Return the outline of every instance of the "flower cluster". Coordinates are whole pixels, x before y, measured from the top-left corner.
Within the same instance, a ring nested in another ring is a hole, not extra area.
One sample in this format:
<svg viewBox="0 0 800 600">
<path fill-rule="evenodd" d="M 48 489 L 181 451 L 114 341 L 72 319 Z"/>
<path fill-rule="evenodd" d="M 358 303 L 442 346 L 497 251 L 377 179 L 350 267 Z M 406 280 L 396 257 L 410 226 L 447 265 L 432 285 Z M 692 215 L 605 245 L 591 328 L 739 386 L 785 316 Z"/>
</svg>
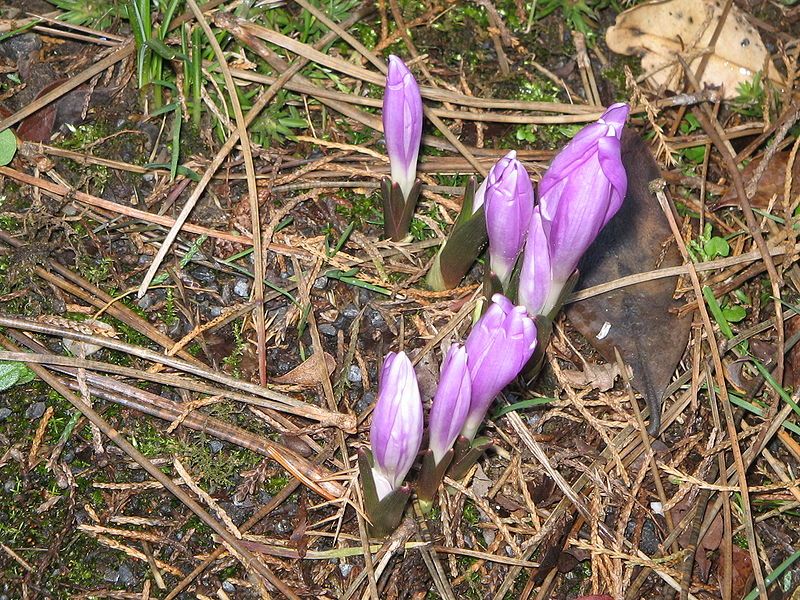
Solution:
<svg viewBox="0 0 800 600">
<path fill-rule="evenodd" d="M 520 372 L 532 355 L 536 345 L 536 328 L 523 307 L 515 306 L 504 296 L 496 294 L 489 308 L 472 329 L 463 345 L 453 344 L 443 360 L 438 388 L 433 400 L 428 422 L 431 468 L 439 471 L 439 475 L 425 486 L 431 499 L 454 455 L 452 448 L 460 436 L 472 441 L 494 399 Z M 405 353 L 391 353 L 386 357 L 381 373 L 378 396 L 373 414 L 370 432 L 371 461 L 362 468 L 362 476 L 373 480 L 367 488 L 374 489 L 374 497 L 367 499 L 367 508 L 374 525 L 380 524 L 379 530 L 390 529 L 386 522 L 399 519 L 399 514 L 390 514 L 390 507 L 399 505 L 401 512 L 405 502 L 398 502 L 396 498 L 407 498 L 410 491 L 403 483 L 419 452 L 423 436 L 423 411 L 419 389 L 413 367 Z"/>
<path fill-rule="evenodd" d="M 580 259 L 605 225 L 618 210 L 626 193 L 627 179 L 621 160 L 620 136 L 629 110 L 627 104 L 615 104 L 608 109 L 598 121 L 582 129 L 556 157 L 538 185 L 538 201 L 534 204 L 532 184 L 523 166 L 512 151 L 491 169 L 487 179 L 485 206 L 491 268 L 505 291 L 513 296 L 513 273 L 521 255 L 516 297 L 532 316 L 549 316 L 559 307 L 569 280 L 574 273 Z"/>
<path fill-rule="evenodd" d="M 579 260 L 621 205 L 628 181 L 621 160 L 620 138 L 629 108 L 624 104 L 614 104 L 596 122 L 582 129 L 554 159 L 538 186 L 537 198 L 529 175 L 513 150 L 497 162 L 479 188 L 473 178 L 467 186 L 461 212 L 446 243 L 441 247 L 427 280 L 435 290 L 457 286 L 488 239 L 490 260 L 485 289 L 503 291 L 492 295 L 492 302 L 462 344 L 451 345 L 442 362 L 440 378 L 428 418 L 428 449 L 423 452 L 416 492 L 424 509 L 428 508 L 446 473 L 456 476 L 475 461 L 486 446 L 476 436 L 492 402 L 524 369 L 527 377 L 535 368 L 549 337 L 552 320 L 574 281 Z M 370 433 L 370 449 L 358 453 L 366 506 L 374 534 L 387 533 L 398 524 L 411 490 L 404 482 L 421 450 L 424 434 L 423 404 L 412 363 L 403 352 L 388 354 L 382 369 Z M 383 181 L 386 233 L 396 241 L 407 233 L 419 189 L 416 166 L 421 136 L 422 103 L 415 79 L 398 57 L 389 58 L 383 117 L 386 145 L 391 165 L 391 178 Z"/>
</svg>

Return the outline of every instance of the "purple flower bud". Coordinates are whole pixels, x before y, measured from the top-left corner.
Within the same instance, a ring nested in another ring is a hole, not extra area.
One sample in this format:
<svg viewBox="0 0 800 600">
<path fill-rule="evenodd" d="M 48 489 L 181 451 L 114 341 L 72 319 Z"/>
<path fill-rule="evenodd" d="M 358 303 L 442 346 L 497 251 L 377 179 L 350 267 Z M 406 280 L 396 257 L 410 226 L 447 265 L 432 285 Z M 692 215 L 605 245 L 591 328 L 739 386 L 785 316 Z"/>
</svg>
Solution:
<svg viewBox="0 0 800 600">
<path fill-rule="evenodd" d="M 470 439 L 474 437 L 495 397 L 519 374 L 532 355 L 536 346 L 537 334 L 533 320 L 527 316 L 525 307 L 515 306 L 504 295 L 496 294 L 492 298 L 493 303 L 473 327 L 466 340 L 467 364 L 471 379 L 471 398 L 469 414 L 461 434 Z"/>
<path fill-rule="evenodd" d="M 620 207 L 626 193 L 627 179 L 621 160 L 620 136 L 629 110 L 628 104 L 613 104 L 597 122 L 583 128 L 555 158 L 539 184 L 539 199 L 543 228 L 548 240 L 553 280 L 561 286 L 574 271 L 581 257 L 605 225 Z"/>
<path fill-rule="evenodd" d="M 373 474 L 379 500 L 392 491 L 401 487 L 403 480 L 411 467 L 420 448 L 423 431 L 423 412 L 417 380 L 412 364 L 404 352 L 392 353 L 387 355 L 382 368 L 377 401 L 373 412 L 370 433 L 371 448 L 374 460 Z"/>
<path fill-rule="evenodd" d="M 515 151 L 511 151 L 494 165 L 487 176 L 487 185 L 485 193 L 485 210 L 489 243 L 490 267 L 505 288 L 511 277 L 516 260 L 522 250 L 534 205 L 534 193 L 530 178 L 522 163 L 517 160 Z"/>
<path fill-rule="evenodd" d="M 467 354 L 464 347 L 454 344 L 450 348 L 442 364 L 440 379 L 429 416 L 429 446 L 433 453 L 435 464 L 439 464 L 444 456 L 450 449 L 461 431 L 470 408 L 471 386 L 470 375 L 467 366 Z"/>
<path fill-rule="evenodd" d="M 552 279 L 548 240 L 545 234 L 539 205 L 533 213 L 524 252 L 518 290 L 518 300 L 526 308 L 529 315 L 546 315 L 558 299 L 560 286 L 553 285 Z"/>
<path fill-rule="evenodd" d="M 393 182 L 397 183 L 407 199 L 416 178 L 416 168 L 422 133 L 423 110 L 421 96 L 416 80 L 401 59 L 394 55 L 390 55 L 383 102 L 382 116 L 387 153 L 390 161 L 391 175 Z"/>
</svg>

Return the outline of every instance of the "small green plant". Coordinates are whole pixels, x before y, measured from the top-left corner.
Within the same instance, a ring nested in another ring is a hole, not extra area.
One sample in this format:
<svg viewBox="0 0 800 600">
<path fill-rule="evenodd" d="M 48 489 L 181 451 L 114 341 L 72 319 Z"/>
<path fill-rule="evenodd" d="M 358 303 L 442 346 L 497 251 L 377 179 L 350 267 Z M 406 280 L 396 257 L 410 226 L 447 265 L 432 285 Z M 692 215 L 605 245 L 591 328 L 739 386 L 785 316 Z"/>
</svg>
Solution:
<svg viewBox="0 0 800 600">
<path fill-rule="evenodd" d="M 731 107 L 734 112 L 746 117 L 758 117 L 762 115 L 763 105 L 766 98 L 766 92 L 764 84 L 762 80 L 762 72 L 758 71 L 754 76 L 751 82 L 742 82 L 737 88 L 738 97 L 731 102 Z"/>
<path fill-rule="evenodd" d="M 58 18 L 62 21 L 76 25 L 80 25 L 102 30 L 108 29 L 114 22 L 122 16 L 121 3 L 113 0 L 48 0 L 49 3 L 64 11 Z"/>
<path fill-rule="evenodd" d="M 226 357 L 222 361 L 235 377 L 240 376 L 240 366 L 246 345 L 246 339 L 243 332 L 243 321 L 240 320 L 232 324 L 231 328 L 234 338 L 234 348 L 230 354 Z"/>
<path fill-rule="evenodd" d="M 286 473 L 283 474 L 275 475 L 267 479 L 264 483 L 264 488 L 267 493 L 274 496 L 284 488 L 288 483 L 290 478 Z"/>
<path fill-rule="evenodd" d="M 682 149 L 679 154 L 682 159 L 684 164 L 691 165 L 696 165 L 702 163 L 705 158 L 705 146 L 694 146 Z M 679 126 L 679 131 L 682 135 L 687 136 L 702 128 L 697 118 L 692 113 L 687 113 Z M 693 167 L 689 170 L 693 171 Z"/>
<path fill-rule="evenodd" d="M 704 262 L 712 260 L 718 257 L 727 257 L 730 252 L 730 246 L 727 240 L 723 237 L 712 235 L 712 224 L 706 223 L 702 233 L 695 239 L 691 240 L 687 246 L 687 250 L 693 262 Z"/>
<path fill-rule="evenodd" d="M 4 391 L 12 387 L 28 383 L 35 379 L 35 375 L 24 363 L 16 362 L 0 361 L 0 391 Z"/>
<path fill-rule="evenodd" d="M 536 6 L 535 19 L 542 19 L 561 8 L 564 20 L 570 29 L 581 32 L 590 40 L 594 35 L 598 20 L 598 11 L 612 5 L 612 0 L 545 0 Z"/>
</svg>

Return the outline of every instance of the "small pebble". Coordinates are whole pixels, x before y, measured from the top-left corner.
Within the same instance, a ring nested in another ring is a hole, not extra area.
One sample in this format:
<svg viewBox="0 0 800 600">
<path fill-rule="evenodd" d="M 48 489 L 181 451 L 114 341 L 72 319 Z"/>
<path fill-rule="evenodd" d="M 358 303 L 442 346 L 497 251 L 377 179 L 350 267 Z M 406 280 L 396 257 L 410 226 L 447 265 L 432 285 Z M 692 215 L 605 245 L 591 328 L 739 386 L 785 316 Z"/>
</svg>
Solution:
<svg viewBox="0 0 800 600">
<path fill-rule="evenodd" d="M 135 577 L 133 572 L 125 563 L 119 567 L 118 572 L 118 583 L 128 586 L 135 582 Z"/>
<path fill-rule="evenodd" d="M 244 279 L 238 279 L 235 284 L 233 290 L 236 295 L 243 298 L 249 296 L 250 287 L 248 280 Z"/>
<path fill-rule="evenodd" d="M 352 563 L 340 562 L 339 567 L 340 572 L 343 577 L 348 577 L 353 567 Z"/>
<path fill-rule="evenodd" d="M 374 402 L 375 398 L 375 394 L 372 392 L 368 392 L 363 395 L 361 399 L 356 402 L 354 409 L 357 414 L 361 414 Z"/>
<path fill-rule="evenodd" d="M 347 377 L 348 381 L 355 383 L 362 381 L 362 375 L 360 367 L 356 365 L 350 365 Z"/>
<path fill-rule="evenodd" d="M 330 337 L 334 337 L 337 335 L 337 331 L 336 327 L 330 324 L 323 324 L 318 327 L 320 333 L 325 336 Z"/>
<path fill-rule="evenodd" d="M 236 590 L 235 586 L 228 580 L 226 580 L 222 583 L 222 587 L 225 592 L 230 593 L 234 593 Z"/>
<path fill-rule="evenodd" d="M 104 581 L 111 583 L 116 583 L 118 579 L 119 575 L 118 576 L 118 571 L 114 570 L 106 570 L 103 576 Z"/>
<path fill-rule="evenodd" d="M 328 278 L 323 276 L 318 278 L 314 281 L 313 288 L 316 289 L 320 290 L 325 289 L 328 283 Z"/>
<path fill-rule="evenodd" d="M 47 408 L 44 402 L 36 402 L 28 407 L 26 411 L 26 417 L 32 420 L 41 418 Z"/>
<path fill-rule="evenodd" d="M 223 444 L 221 441 L 217 440 L 210 440 L 209 445 L 211 452 L 216 454 L 216 453 L 220 452 L 223 448 Z"/>
<path fill-rule="evenodd" d="M 342 313 L 346 319 L 355 319 L 359 314 L 359 310 L 353 305 L 348 305 L 343 309 Z"/>
<path fill-rule="evenodd" d="M 6 493 L 11 493 L 15 490 L 16 485 L 15 481 L 11 480 L 7 480 L 3 485 L 3 488 Z"/>
<path fill-rule="evenodd" d="M 199 266 L 191 271 L 191 275 L 197 280 L 205 284 L 208 284 L 212 282 L 216 279 L 216 273 L 211 269 L 203 266 Z"/>
<path fill-rule="evenodd" d="M 149 309 L 152 305 L 154 299 L 152 294 L 148 293 L 141 298 L 137 301 L 137 305 L 140 309 L 145 310 Z"/>
<path fill-rule="evenodd" d="M 378 311 L 373 309 L 368 311 L 369 315 L 369 321 L 372 326 L 378 328 L 382 326 L 385 322 L 383 316 Z"/>
<path fill-rule="evenodd" d="M 217 306 L 211 306 L 209 309 L 209 313 L 210 317 L 215 318 L 221 315 L 223 310 L 223 307 Z"/>
<path fill-rule="evenodd" d="M 277 534 L 288 534 L 294 530 L 294 526 L 290 519 L 281 519 L 276 522 L 274 527 Z"/>
<path fill-rule="evenodd" d="M 9 408 L 5 407 L 1 408 L 0 409 L 0 422 L 1 422 L 7 418 L 12 414 L 12 412 Z"/>
</svg>

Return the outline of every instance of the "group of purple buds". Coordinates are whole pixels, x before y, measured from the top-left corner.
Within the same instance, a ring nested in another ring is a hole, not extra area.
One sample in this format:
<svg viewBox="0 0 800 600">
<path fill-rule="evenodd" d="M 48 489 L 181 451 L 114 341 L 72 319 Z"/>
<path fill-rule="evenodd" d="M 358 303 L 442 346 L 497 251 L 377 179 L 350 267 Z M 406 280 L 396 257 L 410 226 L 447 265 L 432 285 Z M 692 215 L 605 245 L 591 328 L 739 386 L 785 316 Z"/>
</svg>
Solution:
<svg viewBox="0 0 800 600">
<path fill-rule="evenodd" d="M 626 194 L 627 178 L 621 159 L 621 136 L 629 108 L 626 104 L 615 104 L 608 109 L 598 121 L 583 128 L 555 158 L 538 184 L 538 198 L 534 202 L 534 191 L 529 176 L 513 151 L 494 165 L 488 176 L 484 202 L 489 243 L 490 268 L 505 293 L 516 298 L 532 316 L 551 317 L 561 304 L 581 258 L 603 228 L 619 209 Z"/>
<path fill-rule="evenodd" d="M 476 436 L 492 402 L 502 390 L 522 372 L 532 378 L 538 371 L 552 328 L 552 320 L 577 279 L 577 264 L 598 234 L 619 209 L 626 193 L 627 179 L 621 159 L 621 134 L 630 108 L 625 104 L 614 104 L 595 122 L 582 129 L 553 161 L 535 190 L 529 175 L 513 150 L 499 160 L 479 187 L 473 177 L 466 186 L 462 210 L 446 242 L 442 245 L 426 281 L 435 290 L 455 288 L 489 241 L 489 265 L 484 286 L 493 301 L 471 330 L 463 346 L 453 343 L 443 359 L 439 383 L 428 418 L 428 449 L 423 452 L 416 488 L 423 511 L 427 511 L 446 474 L 459 479 L 489 444 Z M 406 354 L 388 354 L 382 370 L 370 434 L 371 449 L 358 453 L 365 505 L 374 535 L 387 534 L 398 524 L 412 489 L 404 482 L 420 451 L 424 436 L 423 404 L 413 367 Z M 383 126 L 392 175 L 382 181 L 386 235 L 397 242 L 407 235 L 420 187 L 416 172 L 422 125 L 422 103 L 419 89 L 409 70 L 398 57 L 390 56 L 383 107 Z"/>
<path fill-rule="evenodd" d="M 417 493 L 424 510 L 428 508 L 445 474 L 458 472 L 482 444 L 475 437 L 493 400 L 520 372 L 534 352 L 537 337 L 535 325 L 523 307 L 515 306 L 504 296 L 497 293 L 488 309 L 471 330 L 464 345 L 452 344 L 443 359 L 439 383 L 428 416 L 428 448 L 422 455 L 422 466 L 418 480 Z M 359 455 L 365 504 L 374 535 L 381 535 L 396 527 L 411 492 L 410 486 L 402 484 L 420 452 L 424 431 L 423 406 L 414 368 L 404 352 L 388 354 L 381 371 L 378 396 L 373 413 L 370 434 L 370 451 L 362 450 Z"/>
</svg>

